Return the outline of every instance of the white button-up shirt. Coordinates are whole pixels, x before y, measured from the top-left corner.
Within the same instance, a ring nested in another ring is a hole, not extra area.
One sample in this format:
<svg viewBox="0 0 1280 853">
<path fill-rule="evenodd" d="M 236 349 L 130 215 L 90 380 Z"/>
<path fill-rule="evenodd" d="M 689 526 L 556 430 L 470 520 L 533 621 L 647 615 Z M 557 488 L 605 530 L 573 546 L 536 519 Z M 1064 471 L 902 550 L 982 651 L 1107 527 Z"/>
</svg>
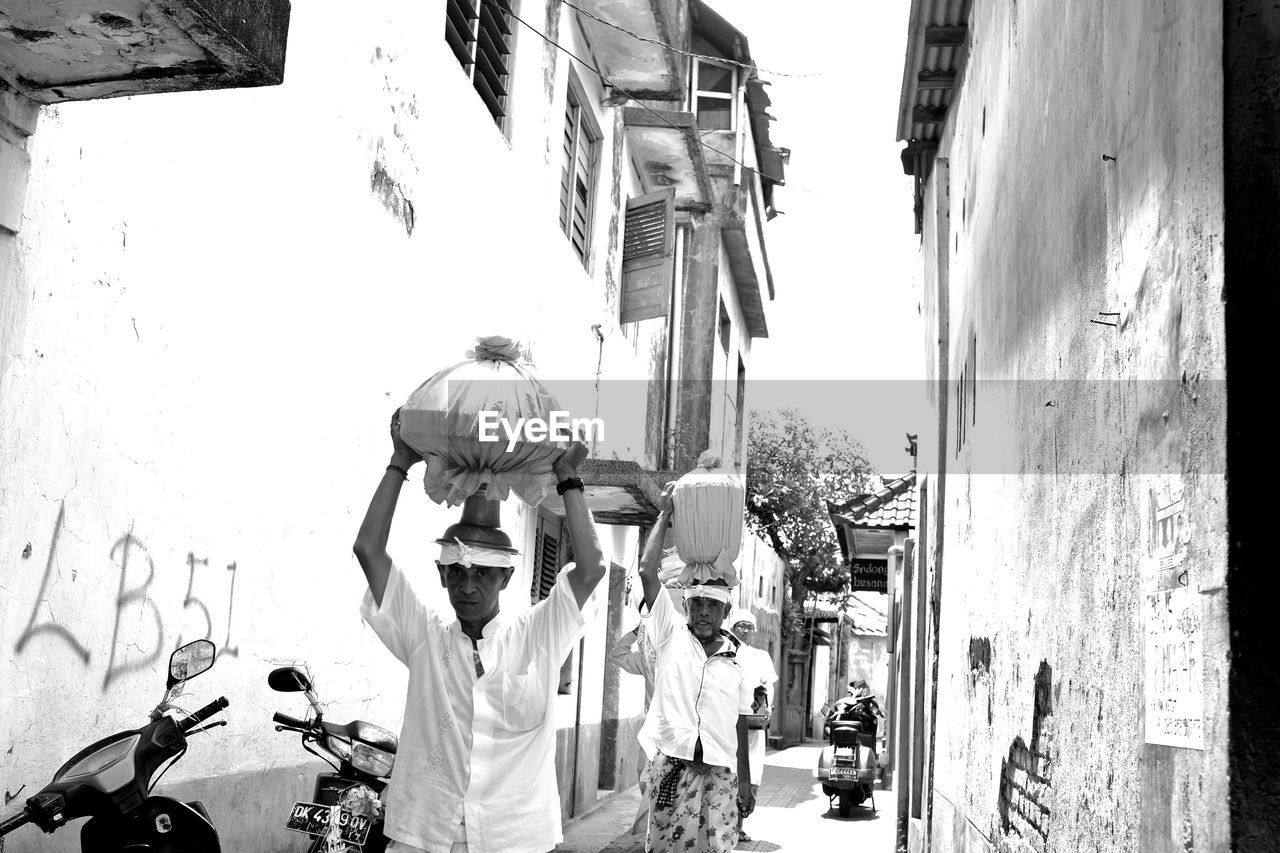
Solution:
<svg viewBox="0 0 1280 853">
<path fill-rule="evenodd" d="M 648 626 L 649 636 L 659 651 L 654 695 L 638 739 L 650 757 L 659 752 L 671 757 L 693 760 L 696 742 L 701 738 L 704 762 L 737 771 L 737 724 L 739 714 L 751 714 L 754 685 L 749 683 L 736 658 L 737 643 L 722 631 L 719 647 L 708 656 L 702 644 L 688 627 L 687 620 L 673 603 L 667 590 L 660 590 L 650 612 L 642 616 Z"/>
<path fill-rule="evenodd" d="M 428 609 L 397 567 L 393 564 L 380 608 L 367 591 L 360 612 L 390 651 L 409 668 L 406 710 L 393 772 L 386 794 L 385 836 L 432 853 L 448 853 L 464 822 L 467 847 L 477 853 L 545 853 L 562 840 L 560 803 L 555 770 L 556 731 L 548 718 L 562 663 L 585 624 L 564 570 L 548 598 L 512 618 L 499 614 L 483 628 L 483 637 L 473 645 L 456 618 Z M 474 652 L 478 652 L 484 675 L 476 675 Z"/>
<path fill-rule="evenodd" d="M 765 688 L 768 703 L 772 709 L 773 701 L 774 685 L 779 679 L 771 658 L 766 651 L 744 644 L 738 650 L 738 659 L 753 694 L 753 703 L 755 689 L 761 686 Z M 755 785 L 761 784 L 766 748 L 766 731 L 762 729 L 749 729 L 748 734 L 748 744 L 750 759 L 751 782 Z"/>
</svg>

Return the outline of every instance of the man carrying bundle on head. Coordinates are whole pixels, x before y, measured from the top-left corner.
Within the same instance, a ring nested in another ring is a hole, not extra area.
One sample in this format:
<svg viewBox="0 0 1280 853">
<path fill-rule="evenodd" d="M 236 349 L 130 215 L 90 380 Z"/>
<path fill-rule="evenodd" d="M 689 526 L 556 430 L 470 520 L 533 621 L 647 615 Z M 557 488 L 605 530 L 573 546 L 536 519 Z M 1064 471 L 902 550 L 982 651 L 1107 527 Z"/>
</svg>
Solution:
<svg viewBox="0 0 1280 853">
<path fill-rule="evenodd" d="M 369 585 L 360 613 L 391 652 L 409 668 L 407 702 L 395 768 L 387 790 L 385 834 L 391 840 L 387 853 L 544 853 L 562 841 L 559 798 L 554 765 L 556 732 L 547 715 L 561 665 L 585 625 L 581 610 L 607 569 L 576 467 L 587 451 L 575 443 L 553 464 L 577 561 L 561 571 L 551 595 L 514 619 L 499 613 L 499 596 L 514 574 L 510 538 L 497 527 L 498 506 L 480 494 L 468 499 L 461 522 L 446 530 L 437 564 L 440 584 L 447 589 L 453 613 L 429 609 L 387 552 L 388 537 L 400 490 L 410 468 L 422 458 L 401 439 L 397 412 L 391 424 L 392 458 L 369 506 L 353 549 Z"/>
<path fill-rule="evenodd" d="M 685 589 L 683 617 L 663 589 L 659 576 L 663 542 L 671 519 L 671 486 L 663 494 L 660 515 L 644 549 L 640 568 L 649 637 L 658 650 L 657 678 L 653 698 L 639 739 L 651 758 L 648 770 L 649 823 L 646 850 L 655 851 L 693 850 L 726 853 L 737 844 L 739 815 L 748 815 L 755 808 L 748 759 L 748 715 L 752 714 L 753 690 L 736 658 L 739 641 L 720 628 L 731 609 L 730 590 L 723 579 L 713 578 Z"/>
</svg>

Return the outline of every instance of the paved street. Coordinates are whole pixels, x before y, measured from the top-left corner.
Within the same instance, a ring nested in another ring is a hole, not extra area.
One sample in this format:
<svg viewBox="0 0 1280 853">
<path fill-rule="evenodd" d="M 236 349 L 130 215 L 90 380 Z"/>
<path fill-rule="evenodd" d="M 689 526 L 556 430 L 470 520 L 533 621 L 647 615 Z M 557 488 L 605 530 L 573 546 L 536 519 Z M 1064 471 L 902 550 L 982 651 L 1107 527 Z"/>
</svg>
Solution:
<svg viewBox="0 0 1280 853">
<path fill-rule="evenodd" d="M 873 813 L 869 808 L 857 808 L 849 819 L 841 819 L 834 808 L 828 808 L 814 773 L 821 746 L 814 740 L 803 745 L 768 753 L 766 760 L 766 771 L 756 811 L 744 827 L 753 840 L 740 843 L 737 850 L 776 853 L 799 853 L 824 849 L 855 849 L 869 853 L 890 853 L 894 850 L 895 798 L 892 790 L 877 790 L 875 796 L 877 811 Z M 643 850 L 643 839 L 625 835 L 635 814 L 639 798 L 637 790 L 632 789 L 611 800 L 595 812 L 565 827 L 565 842 L 557 848 L 557 853 L 636 853 Z"/>
</svg>

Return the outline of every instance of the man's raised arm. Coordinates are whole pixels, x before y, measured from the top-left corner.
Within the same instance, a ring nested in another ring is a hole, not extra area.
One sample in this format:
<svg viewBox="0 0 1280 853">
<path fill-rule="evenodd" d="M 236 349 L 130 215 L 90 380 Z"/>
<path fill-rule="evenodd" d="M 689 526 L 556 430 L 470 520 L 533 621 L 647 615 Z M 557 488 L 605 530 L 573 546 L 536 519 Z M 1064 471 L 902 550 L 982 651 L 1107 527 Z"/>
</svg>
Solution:
<svg viewBox="0 0 1280 853">
<path fill-rule="evenodd" d="M 583 489 L 576 487 L 564 490 L 562 495 L 565 511 L 565 516 L 574 553 L 574 568 L 568 572 L 568 580 L 579 608 L 583 607 L 600 581 L 607 572 L 602 549 L 591 513 L 587 506 Z M 553 465 L 553 471 L 561 483 L 577 476 L 577 466 L 587 455 L 587 447 L 575 441 Z"/>
<path fill-rule="evenodd" d="M 375 603 L 381 606 L 382 598 L 389 578 L 392 561 L 387 549 L 390 529 L 402 484 L 407 478 L 407 471 L 422 458 L 401 439 L 399 432 L 399 409 L 391 420 L 392 458 L 373 496 L 354 544 L 353 551 L 366 577 Z"/>
<path fill-rule="evenodd" d="M 654 527 L 650 530 L 640 561 L 639 571 L 644 595 L 644 607 L 651 610 L 662 587 L 659 577 L 664 544 L 673 508 L 671 497 L 675 484 L 668 483 L 664 489 L 660 498 L 660 512 Z"/>
</svg>

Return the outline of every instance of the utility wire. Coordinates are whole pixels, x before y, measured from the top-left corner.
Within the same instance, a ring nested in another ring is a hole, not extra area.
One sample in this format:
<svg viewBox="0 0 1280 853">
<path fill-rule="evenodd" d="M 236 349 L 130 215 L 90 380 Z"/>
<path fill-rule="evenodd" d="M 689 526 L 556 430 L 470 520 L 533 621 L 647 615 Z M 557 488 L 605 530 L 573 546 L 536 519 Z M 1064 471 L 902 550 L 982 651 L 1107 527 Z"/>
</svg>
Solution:
<svg viewBox="0 0 1280 853">
<path fill-rule="evenodd" d="M 797 74 L 774 71 L 762 68 L 754 63 L 746 63 L 715 56 L 700 54 L 685 50 L 655 39 L 641 35 L 579 6 L 569 0 L 560 0 L 565 5 L 598 22 L 621 32 L 637 40 L 658 46 L 682 55 L 693 58 L 710 60 L 715 62 L 732 65 L 751 71 L 761 72 L 771 76 L 791 78 L 811 78 L 825 76 L 820 73 Z"/>
<path fill-rule="evenodd" d="M 626 96 L 638 106 L 655 116 L 667 126 L 706 149 L 722 156 L 744 169 L 764 179 L 778 183 L 775 179 L 747 165 L 726 152 L 708 144 L 692 132 L 671 122 L 663 115 L 636 98 L 629 92 L 616 84 L 608 78 L 591 63 L 587 62 L 560 44 L 549 36 L 511 11 L 511 16 L 517 21 L 536 34 L 546 42 L 577 61 L 581 65 L 589 69 L 600 78 L 602 82 Z"/>
</svg>

